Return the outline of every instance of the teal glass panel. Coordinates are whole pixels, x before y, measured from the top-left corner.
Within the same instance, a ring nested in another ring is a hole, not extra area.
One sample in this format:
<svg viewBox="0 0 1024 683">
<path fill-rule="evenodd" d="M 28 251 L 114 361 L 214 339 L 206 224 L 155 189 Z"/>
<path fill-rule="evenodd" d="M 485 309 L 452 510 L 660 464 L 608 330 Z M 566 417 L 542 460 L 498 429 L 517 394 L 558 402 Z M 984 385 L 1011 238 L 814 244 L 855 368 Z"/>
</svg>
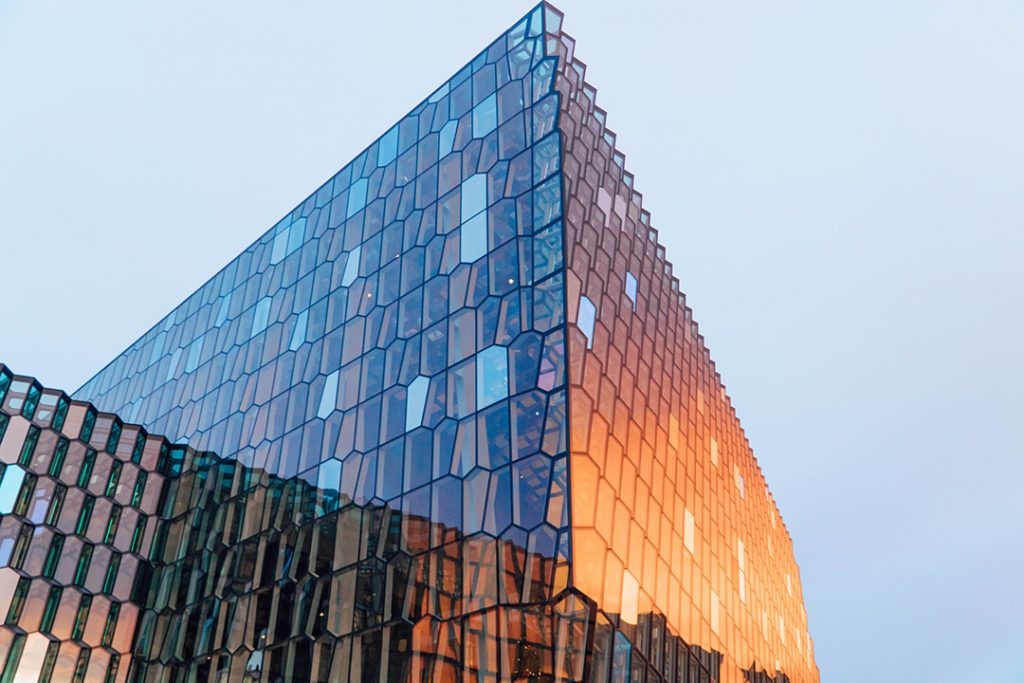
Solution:
<svg viewBox="0 0 1024 683">
<path fill-rule="evenodd" d="M 33 418 L 41 396 L 41 388 L 32 382 L 28 387 L 24 403 L 22 410 L 22 414 L 29 419 Z"/>
</svg>

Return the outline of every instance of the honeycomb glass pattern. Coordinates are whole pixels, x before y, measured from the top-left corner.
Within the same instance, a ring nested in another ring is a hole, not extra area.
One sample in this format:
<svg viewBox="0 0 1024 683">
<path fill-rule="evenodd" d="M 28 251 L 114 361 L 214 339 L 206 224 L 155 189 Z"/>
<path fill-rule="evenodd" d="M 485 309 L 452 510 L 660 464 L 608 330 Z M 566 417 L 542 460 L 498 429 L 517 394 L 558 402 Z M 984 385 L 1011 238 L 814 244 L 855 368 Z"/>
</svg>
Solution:
<svg viewBox="0 0 1024 683">
<path fill-rule="evenodd" d="M 166 440 L 150 435 L 137 425 L 124 425 L 116 416 L 97 412 L 91 405 L 69 399 L 64 393 L 42 388 L 33 378 L 15 375 L 0 364 L 0 617 L 0 681 L 126 681 L 132 661 L 133 643 L 151 573 L 148 559 L 159 524 L 158 507 L 165 482 L 158 465 L 173 449 Z"/>
<path fill-rule="evenodd" d="M 0 481 L 0 571 L 7 572 L 8 624 L 0 632 L 2 660 L 81 680 L 438 681 L 788 682 L 818 680 L 791 543 L 641 201 L 556 9 L 543 3 L 524 17 L 80 389 L 74 401 L 7 372 L 3 477 Z M 36 508 L 60 497 L 75 507 L 58 542 L 46 535 L 54 524 Z M 31 469 L 21 452 L 56 453 L 65 438 L 74 467 Z M 112 613 L 130 635 L 111 639 L 92 617 Z M 111 458 L 125 440 L 142 438 L 142 460 Z M 77 437 L 31 420 L 56 419 L 61 406 Z M 66 597 L 79 601 L 67 630 Z"/>
<path fill-rule="evenodd" d="M 575 43 L 554 20 L 548 21 L 548 54 L 558 57 L 557 91 L 561 93 L 565 203 L 566 282 L 571 429 L 572 572 L 574 586 L 600 606 L 597 638 L 616 643 L 609 653 L 594 656 L 592 670 L 629 666 L 634 680 L 684 680 L 660 645 L 675 637 L 715 653 L 708 675 L 721 681 L 818 681 L 791 540 L 668 262 L 612 134 L 605 126 L 606 113 L 595 105 L 596 90 L 584 80 L 585 65 L 574 57 Z"/>
<path fill-rule="evenodd" d="M 526 673 L 582 672 L 584 604 L 565 592 L 569 582 L 568 453 L 559 107 L 553 87 L 556 63 L 544 54 L 543 8 L 536 9 L 510 29 L 80 390 L 77 395 L 192 447 L 222 455 L 224 463 L 186 462 L 168 488 L 163 554 L 155 559 L 154 591 L 138 633 L 139 669 L 148 680 L 244 674 L 269 680 L 451 680 L 465 676 L 498 681 Z M 337 553 L 311 566 L 309 551 L 317 544 Z M 556 657 L 553 645 L 560 637 L 565 657 Z"/>
</svg>

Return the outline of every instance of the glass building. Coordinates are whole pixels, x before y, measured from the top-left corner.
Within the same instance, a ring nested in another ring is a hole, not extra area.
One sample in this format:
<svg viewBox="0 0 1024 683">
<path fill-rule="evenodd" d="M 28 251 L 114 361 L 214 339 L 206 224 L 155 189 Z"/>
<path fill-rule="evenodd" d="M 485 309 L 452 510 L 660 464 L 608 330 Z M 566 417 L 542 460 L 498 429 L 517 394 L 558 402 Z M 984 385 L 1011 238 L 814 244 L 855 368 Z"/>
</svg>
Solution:
<svg viewBox="0 0 1024 683">
<path fill-rule="evenodd" d="M 0 680 L 275 681 L 594 681 L 670 683 L 818 681 L 791 541 L 641 201 L 557 10 L 544 3 L 524 17 L 76 392 L 74 400 L 0 367 L 2 421 L 0 500 L 0 659 L 6 663 Z"/>
</svg>

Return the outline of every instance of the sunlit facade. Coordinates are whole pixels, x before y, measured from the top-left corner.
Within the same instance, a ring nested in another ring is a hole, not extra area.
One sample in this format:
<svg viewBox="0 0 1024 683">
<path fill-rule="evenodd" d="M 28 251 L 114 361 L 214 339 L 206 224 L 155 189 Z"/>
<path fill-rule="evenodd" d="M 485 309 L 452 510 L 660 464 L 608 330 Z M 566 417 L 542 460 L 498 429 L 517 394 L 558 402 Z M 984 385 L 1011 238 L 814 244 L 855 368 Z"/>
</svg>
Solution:
<svg viewBox="0 0 1024 683">
<path fill-rule="evenodd" d="M 11 428 L 0 443 L 5 472 L 0 482 L 0 607 L 9 617 L 0 634 L 1 661 L 34 680 L 261 681 L 818 681 L 792 544 L 637 193 L 556 9 L 542 4 L 510 29 L 81 388 L 74 398 L 39 389 L 50 413 L 66 405 L 62 426 L 23 413 L 29 378 L 11 378 L 3 407 Z M 44 513 L 59 488 L 94 503 L 86 526 Z M 119 557 L 112 577 L 77 583 L 78 547 L 88 544 L 96 558 Z M 69 608 L 45 616 L 55 591 L 103 606 L 79 634 Z M 57 533 L 68 537 L 50 576 L 41 570 Z M 31 456 L 21 457 L 29 425 L 41 434 Z M 60 443 L 67 443 L 66 470 L 51 465 Z M 144 471 L 145 488 L 136 499 L 131 485 Z"/>
</svg>

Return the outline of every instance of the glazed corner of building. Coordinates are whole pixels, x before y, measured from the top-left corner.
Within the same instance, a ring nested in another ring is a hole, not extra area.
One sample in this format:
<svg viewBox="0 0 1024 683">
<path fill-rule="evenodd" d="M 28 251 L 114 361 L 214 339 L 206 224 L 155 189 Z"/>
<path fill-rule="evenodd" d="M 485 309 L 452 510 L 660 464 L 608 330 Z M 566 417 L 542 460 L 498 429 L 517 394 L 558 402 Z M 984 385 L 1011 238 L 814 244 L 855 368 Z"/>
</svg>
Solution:
<svg viewBox="0 0 1024 683">
<path fill-rule="evenodd" d="M 562 31 L 562 12 L 542 2 L 491 46 L 520 50 L 543 34 L 543 76 L 523 76 L 557 97 L 556 121 L 528 143 L 545 171 L 532 185 L 550 185 L 558 204 L 561 257 L 559 263 L 567 399 L 568 529 L 569 571 L 553 585 L 573 589 L 601 612 L 590 624 L 610 639 L 603 644 L 608 676 L 621 657 L 632 670 L 675 671 L 652 641 L 678 639 L 705 672 L 727 683 L 819 680 L 790 539 L 651 222 L 596 100 L 596 90 L 585 81 L 586 66 L 575 57 L 575 41 Z M 98 405 L 148 425 L 157 413 L 169 437 L 188 436 L 189 426 L 176 423 L 160 394 L 143 394 L 157 384 L 180 402 L 190 395 L 210 354 L 202 336 L 165 349 L 162 335 L 173 333 L 202 306 L 210 306 L 208 335 L 233 325 L 240 328 L 235 338 L 257 339 L 261 330 L 279 325 L 296 341 L 294 311 L 278 311 L 279 301 L 269 295 L 254 302 L 224 293 L 218 275 L 79 391 Z M 345 221 L 365 208 L 367 185 L 353 161 L 225 268 L 275 273 L 306 257 L 303 246 L 316 229 L 303 207 L 346 198 Z M 338 369 L 320 367 L 320 375 L 308 381 L 312 418 L 328 423 L 341 406 Z M 348 241 L 332 258 L 345 265 L 341 283 L 360 281 L 359 249 Z M 367 148 L 373 161 L 379 160 L 387 134 Z M 532 667 L 517 647 L 516 670 Z M 352 201 L 353 188 L 362 182 L 362 205 Z M 447 83 L 426 101 L 446 97 Z M 351 280 L 347 271 L 354 252 L 357 266 Z M 323 398 L 331 392 L 340 394 L 336 404 Z M 461 72 L 482 61 L 490 47 Z M 92 409 L 74 404 L 84 417 Z"/>
<path fill-rule="evenodd" d="M 594 598 L 602 610 L 635 616 L 651 607 L 665 616 L 669 629 L 686 641 L 723 654 L 735 667 L 723 667 L 723 681 L 742 670 L 749 681 L 773 671 L 796 681 L 818 681 L 792 542 L 661 244 L 606 120 L 606 112 L 596 105 L 596 89 L 586 81 L 586 65 L 575 56 L 575 41 L 562 31 L 562 12 L 544 2 L 546 53 L 559 59 L 554 89 L 560 94 L 566 265 L 566 318 L 568 322 L 573 573 L 575 587 Z M 680 566 L 672 567 L 665 554 L 684 558 Z M 623 471 L 636 474 L 636 488 Z"/>
</svg>

